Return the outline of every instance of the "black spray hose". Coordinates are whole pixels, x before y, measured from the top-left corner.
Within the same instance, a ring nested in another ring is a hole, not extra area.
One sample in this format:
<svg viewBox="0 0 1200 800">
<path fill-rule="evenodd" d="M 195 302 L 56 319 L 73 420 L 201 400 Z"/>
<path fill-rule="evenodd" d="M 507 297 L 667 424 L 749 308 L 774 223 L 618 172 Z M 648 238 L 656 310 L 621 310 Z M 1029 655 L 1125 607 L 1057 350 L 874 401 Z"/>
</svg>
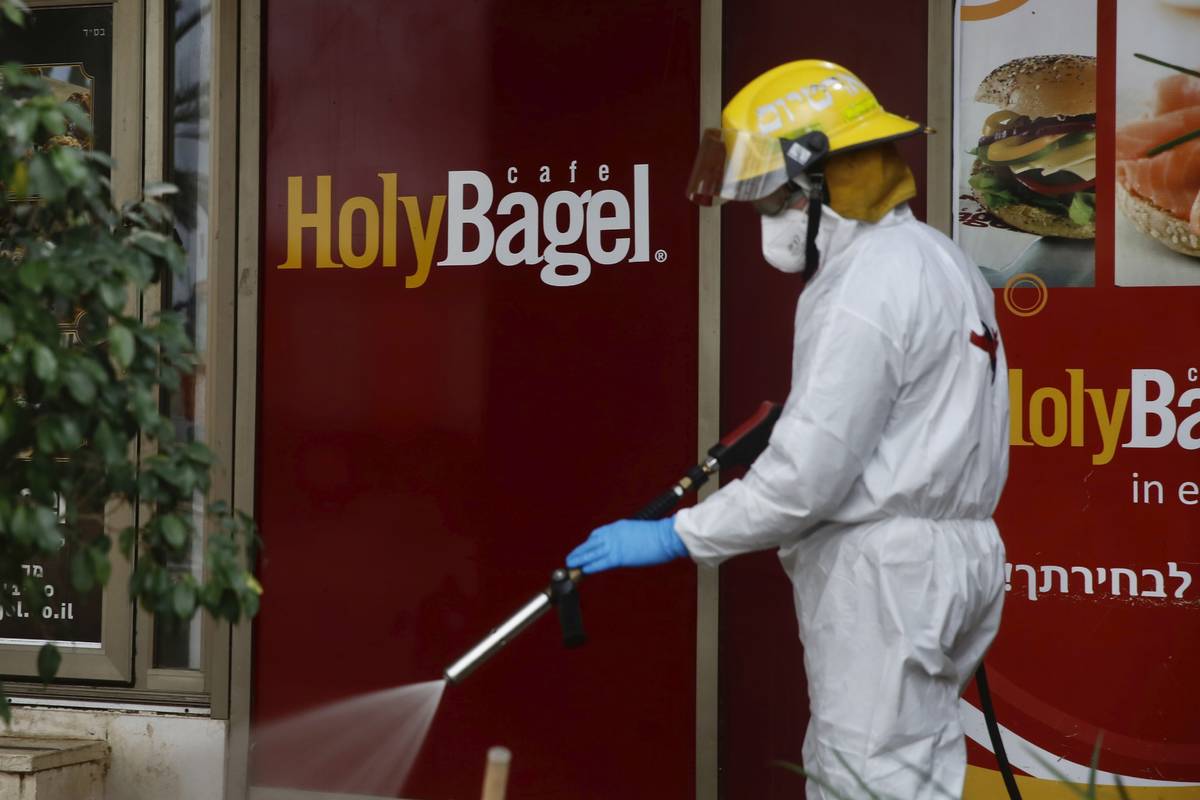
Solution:
<svg viewBox="0 0 1200 800">
<path fill-rule="evenodd" d="M 981 661 L 975 675 L 981 708 L 984 715 L 987 728 L 999 769 L 1009 796 L 1013 800 L 1022 800 L 1021 795 L 1004 747 L 992 700 L 985 667 Z"/>
</svg>

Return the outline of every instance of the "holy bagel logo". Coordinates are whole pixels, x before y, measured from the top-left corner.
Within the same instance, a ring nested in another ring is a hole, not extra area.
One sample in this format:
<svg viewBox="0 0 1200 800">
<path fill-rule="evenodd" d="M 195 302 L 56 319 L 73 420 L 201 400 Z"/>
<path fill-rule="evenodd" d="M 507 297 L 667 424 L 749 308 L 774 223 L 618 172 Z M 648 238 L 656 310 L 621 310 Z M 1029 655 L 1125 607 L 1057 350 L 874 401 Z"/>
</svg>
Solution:
<svg viewBox="0 0 1200 800">
<path fill-rule="evenodd" d="M 1063 378 L 1058 385 L 1031 386 L 1022 368 L 1009 368 L 1010 420 L 1010 445 L 1052 448 L 1064 445 L 1081 448 L 1090 447 L 1092 465 L 1101 466 L 1112 461 L 1118 448 L 1153 449 L 1176 447 L 1189 451 L 1200 449 L 1200 367 L 1192 367 L 1174 374 L 1162 369 L 1147 368 L 1131 369 L 1129 386 L 1109 390 L 1089 385 L 1083 368 L 1063 369 Z M 1126 429 L 1129 438 L 1121 440 Z"/>
<path fill-rule="evenodd" d="M 601 187 L 576 190 L 573 185 L 585 177 L 577 160 L 565 166 L 569 188 L 550 191 L 551 167 L 542 165 L 531 180 L 548 191 L 537 194 L 518 188 L 522 178 L 519 167 L 509 166 L 499 180 L 479 170 L 448 171 L 446 192 L 425 199 L 401 193 L 398 173 L 380 171 L 377 195 L 343 198 L 336 208 L 333 175 L 289 176 L 287 183 L 287 257 L 278 270 L 396 268 L 407 250 L 412 259 L 404 279 L 405 288 L 418 288 L 428 281 L 441 232 L 445 228 L 445 257 L 435 264 L 439 267 L 477 266 L 493 260 L 503 266 L 540 266 L 539 279 L 548 286 L 569 287 L 587 282 L 595 266 L 667 261 L 666 250 L 650 251 L 650 179 L 648 163 L 632 165 L 632 194 L 606 186 L 613 174 L 608 164 L 599 164 L 592 174 Z M 404 247 L 400 216 L 406 221 L 408 248 Z"/>
</svg>

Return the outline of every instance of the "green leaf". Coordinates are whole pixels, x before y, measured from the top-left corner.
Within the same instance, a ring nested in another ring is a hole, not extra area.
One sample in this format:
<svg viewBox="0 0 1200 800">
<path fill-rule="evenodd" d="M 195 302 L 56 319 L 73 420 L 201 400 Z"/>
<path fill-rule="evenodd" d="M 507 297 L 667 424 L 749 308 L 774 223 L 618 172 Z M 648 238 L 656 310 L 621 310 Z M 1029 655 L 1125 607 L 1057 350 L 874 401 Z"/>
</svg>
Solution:
<svg viewBox="0 0 1200 800">
<path fill-rule="evenodd" d="M 35 107 L 26 104 L 13 110 L 3 122 L 9 137 L 16 143 L 27 146 L 32 145 L 39 121 L 39 114 Z"/>
<path fill-rule="evenodd" d="M 63 375 L 63 381 L 72 397 L 79 403 L 86 405 L 92 403 L 96 396 L 96 386 L 87 374 L 78 370 L 72 370 Z"/>
<path fill-rule="evenodd" d="M 61 654 L 54 644 L 48 642 L 40 648 L 37 660 L 38 675 L 44 684 L 48 684 L 56 676 L 62 660 Z"/>
<path fill-rule="evenodd" d="M 97 583 L 103 585 L 107 583 L 111 573 L 111 564 L 105 551 L 100 548 L 94 546 L 87 549 L 88 557 L 91 562 L 91 569 Z"/>
<path fill-rule="evenodd" d="M 968 182 L 971 187 L 979 191 L 985 204 L 992 208 L 998 208 L 1019 202 L 1018 197 L 1006 188 L 1003 182 L 987 172 L 980 172 L 970 177 Z"/>
<path fill-rule="evenodd" d="M 41 124 L 53 135 L 63 135 L 66 131 L 66 121 L 62 112 L 59 107 L 44 109 L 41 113 Z"/>
<path fill-rule="evenodd" d="M 170 255 L 169 250 L 173 244 L 167 237 L 159 233 L 143 229 L 135 231 L 129 238 L 130 243 L 148 253 L 155 256 L 166 259 Z"/>
<path fill-rule="evenodd" d="M 22 263 L 18 271 L 18 277 L 23 286 L 34 292 L 41 292 L 45 286 L 49 275 L 50 265 L 48 261 L 41 259 L 29 259 Z"/>
<path fill-rule="evenodd" d="M 100 282 L 98 289 L 99 295 L 107 310 L 113 313 L 118 313 L 123 310 L 126 302 L 126 289 L 120 282 Z"/>
<path fill-rule="evenodd" d="M 76 103 L 63 103 L 58 107 L 71 124 L 76 127 L 87 133 L 92 133 L 92 122 L 86 111 Z M 91 151 L 87 153 L 88 161 L 94 161 L 95 152 Z"/>
<path fill-rule="evenodd" d="M 137 539 L 137 530 L 133 527 L 127 527 L 120 532 L 118 539 L 119 548 L 126 557 L 130 556 Z"/>
<path fill-rule="evenodd" d="M 242 609 L 237 594 L 231 591 L 226 591 L 222 593 L 218 608 L 218 615 L 231 623 L 236 624 L 240 618 Z"/>
<path fill-rule="evenodd" d="M 11 725 L 11 707 L 8 698 L 5 693 L 1 684 L 0 686 L 0 719 L 2 719 L 6 725 Z"/>
<path fill-rule="evenodd" d="M 28 174 L 28 166 L 23 160 L 14 165 L 11 186 L 12 193 L 16 198 L 23 199 L 27 196 L 29 175 Z"/>
<path fill-rule="evenodd" d="M 83 592 L 90 591 L 95 585 L 95 579 L 90 558 L 85 549 L 75 553 L 71 558 L 70 567 L 71 582 L 76 591 Z"/>
<path fill-rule="evenodd" d="M 57 360 L 53 352 L 46 346 L 42 344 L 36 344 L 33 350 L 33 367 L 34 373 L 40 380 L 48 382 L 53 380 L 57 375 Z"/>
<path fill-rule="evenodd" d="M 1073 198 L 1068 212 L 1071 220 L 1079 225 L 1086 225 L 1095 221 L 1095 194 L 1088 192 L 1077 192 Z"/>
<path fill-rule="evenodd" d="M 251 593 L 243 593 L 242 606 L 243 613 L 246 618 L 251 619 L 256 616 L 260 608 L 261 603 L 259 595 Z"/>
<path fill-rule="evenodd" d="M 13 512 L 11 528 L 14 539 L 28 547 L 34 547 L 47 552 L 56 552 L 62 545 L 62 535 L 58 531 L 59 516 L 45 506 L 37 506 L 23 503 L 17 506 L 17 510 Z"/>
<path fill-rule="evenodd" d="M 92 177 L 85 164 L 80 151 L 69 147 L 60 146 L 51 150 L 49 154 L 50 160 L 64 184 L 71 188 L 86 183 Z"/>
<path fill-rule="evenodd" d="M 171 514 L 160 517 L 160 527 L 163 537 L 172 548 L 179 549 L 183 547 L 187 540 L 188 534 L 188 529 L 185 523 L 179 516 Z"/>
<path fill-rule="evenodd" d="M 126 327 L 118 325 L 110 329 L 108 338 L 109 344 L 109 350 L 114 360 L 118 366 L 124 369 L 129 367 L 133 360 L 135 349 L 135 341 L 132 332 Z"/>
<path fill-rule="evenodd" d="M 1094 746 L 1089 768 L 1089 777 L 1087 791 L 1089 796 L 1094 798 L 1096 793 L 1096 780 L 1099 767 L 1099 761 L 1102 747 L 1103 737 L 1102 731 L 1098 736 Z"/>
<path fill-rule="evenodd" d="M 92 444 L 100 453 L 106 465 L 111 465 L 123 461 L 127 455 L 126 451 L 127 443 L 122 441 L 106 419 L 98 423 L 92 438 Z"/>
<path fill-rule="evenodd" d="M 6 18 L 13 24 L 20 27 L 24 27 L 24 17 L 18 8 L 5 2 L 3 6 L 3 12 Z M 7 712 L 4 716 L 6 723 L 8 720 Z"/>
<path fill-rule="evenodd" d="M 15 326 L 11 310 L 7 304 L 0 304 L 0 345 L 11 341 L 15 334 Z"/>
<path fill-rule="evenodd" d="M 60 176 L 47 157 L 37 154 L 29 161 L 29 193 L 39 195 L 48 203 L 54 204 L 62 201 L 65 196 L 66 188 Z"/>
<path fill-rule="evenodd" d="M 78 424 L 71 415 L 61 414 L 53 418 L 52 424 L 55 438 L 60 449 L 69 451 L 79 448 L 83 443 L 83 436 Z"/>
<path fill-rule="evenodd" d="M 191 442 L 186 445 L 185 452 L 188 458 L 197 464 L 203 466 L 210 466 L 214 460 L 214 456 L 212 452 L 206 445 L 201 442 Z"/>
<path fill-rule="evenodd" d="M 176 615 L 181 619 L 188 619 L 193 615 L 196 605 L 196 594 L 194 588 L 183 581 L 175 584 L 172 594 L 172 607 Z"/>
</svg>

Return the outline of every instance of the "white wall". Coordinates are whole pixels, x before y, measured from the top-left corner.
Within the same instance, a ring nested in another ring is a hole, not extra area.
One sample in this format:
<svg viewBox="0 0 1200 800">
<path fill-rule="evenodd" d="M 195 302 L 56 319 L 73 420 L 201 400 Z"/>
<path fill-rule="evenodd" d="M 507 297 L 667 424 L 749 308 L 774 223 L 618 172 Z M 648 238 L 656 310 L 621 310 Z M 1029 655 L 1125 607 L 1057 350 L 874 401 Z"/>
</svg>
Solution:
<svg viewBox="0 0 1200 800">
<path fill-rule="evenodd" d="M 97 739 L 106 741 L 111 749 L 111 761 L 107 779 L 106 800 L 223 800 L 226 735 L 227 722 L 204 717 L 94 710 L 53 709 L 41 707 L 14 707 L 9 735 Z"/>
</svg>

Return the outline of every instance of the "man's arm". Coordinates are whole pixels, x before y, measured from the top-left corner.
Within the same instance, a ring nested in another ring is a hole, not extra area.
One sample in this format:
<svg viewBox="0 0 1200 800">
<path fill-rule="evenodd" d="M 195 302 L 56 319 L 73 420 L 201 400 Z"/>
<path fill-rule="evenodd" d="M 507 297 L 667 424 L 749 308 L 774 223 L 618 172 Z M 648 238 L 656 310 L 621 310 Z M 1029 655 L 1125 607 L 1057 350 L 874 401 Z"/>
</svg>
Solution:
<svg viewBox="0 0 1200 800">
<path fill-rule="evenodd" d="M 903 357 L 897 338 L 871 319 L 871 298 L 851 300 L 856 307 L 840 304 L 830 310 L 828 320 L 812 352 L 804 356 L 811 366 L 804 384 L 794 387 L 764 453 L 755 461 L 745 478 L 728 484 L 695 507 L 678 512 L 674 527 L 694 560 L 714 564 L 739 553 L 777 547 L 796 538 L 831 514 L 842 502 L 878 444 L 899 392 Z"/>
</svg>

